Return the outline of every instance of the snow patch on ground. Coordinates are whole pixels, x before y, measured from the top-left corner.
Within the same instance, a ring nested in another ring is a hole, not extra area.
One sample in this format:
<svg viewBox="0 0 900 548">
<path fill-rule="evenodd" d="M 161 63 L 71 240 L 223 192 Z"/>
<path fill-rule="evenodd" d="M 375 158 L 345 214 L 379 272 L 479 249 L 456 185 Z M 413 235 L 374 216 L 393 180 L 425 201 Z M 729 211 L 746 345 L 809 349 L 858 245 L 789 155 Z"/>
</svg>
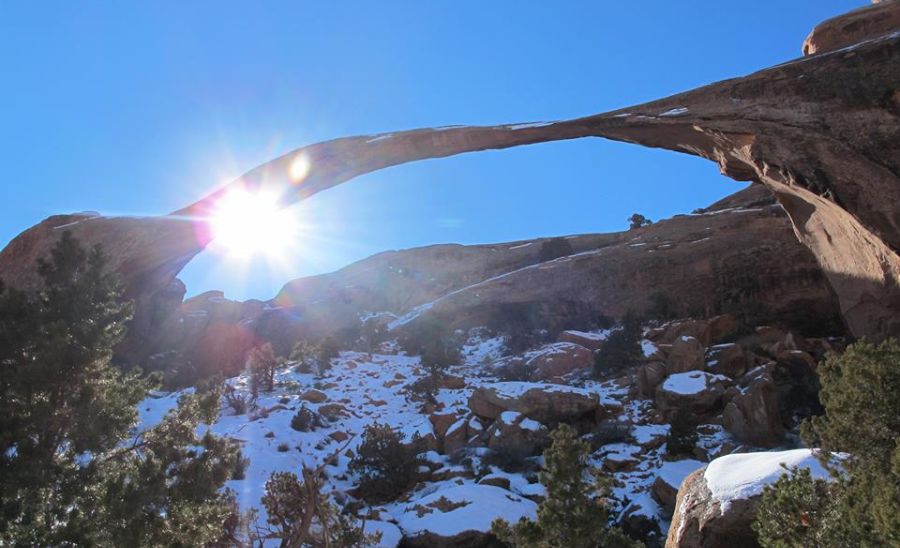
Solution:
<svg viewBox="0 0 900 548">
<path fill-rule="evenodd" d="M 462 485 L 443 489 L 405 505 L 403 514 L 398 517 L 398 526 L 408 535 L 430 532 L 443 536 L 454 536 L 468 531 L 490 532 L 492 520 L 500 518 L 514 524 L 521 518 L 536 519 L 537 504 L 512 493 L 504 489 L 488 485 Z"/>
</svg>

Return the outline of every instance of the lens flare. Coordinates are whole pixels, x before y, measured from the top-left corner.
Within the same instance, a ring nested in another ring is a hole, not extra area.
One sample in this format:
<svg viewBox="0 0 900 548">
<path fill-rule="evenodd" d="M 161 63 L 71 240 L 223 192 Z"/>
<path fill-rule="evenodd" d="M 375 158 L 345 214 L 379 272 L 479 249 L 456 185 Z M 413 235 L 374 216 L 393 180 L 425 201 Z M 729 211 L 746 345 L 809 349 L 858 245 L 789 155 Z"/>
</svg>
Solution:
<svg viewBox="0 0 900 548">
<path fill-rule="evenodd" d="M 275 194 L 255 193 L 241 189 L 231 191 L 218 201 L 210 218 L 210 224 L 215 247 L 234 257 L 245 258 L 258 253 L 271 257 L 278 257 L 286 252 L 297 238 L 298 226 L 289 211 L 279 206 Z"/>
</svg>

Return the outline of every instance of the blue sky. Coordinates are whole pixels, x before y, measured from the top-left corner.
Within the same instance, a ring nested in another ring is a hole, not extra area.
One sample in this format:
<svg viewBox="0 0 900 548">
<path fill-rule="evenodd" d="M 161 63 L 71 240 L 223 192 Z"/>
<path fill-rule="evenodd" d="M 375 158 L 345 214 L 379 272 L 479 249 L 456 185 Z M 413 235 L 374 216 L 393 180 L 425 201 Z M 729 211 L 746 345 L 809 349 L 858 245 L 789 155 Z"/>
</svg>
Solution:
<svg viewBox="0 0 900 548">
<path fill-rule="evenodd" d="M 802 40 L 818 21 L 866 4 L 862 0 L 574 2 L 505 1 L 389 2 L 243 2 L 218 0 L 206 2 L 7 2 L 0 20 L 0 151 L 4 172 L 0 205 L 0 246 L 34 223 L 53 213 L 96 210 L 106 214 L 163 214 L 191 202 L 225 180 L 294 147 L 341 136 L 451 124 L 487 124 L 564 118 L 591 114 L 657 98 L 725 78 L 738 76 L 799 56 Z M 655 219 L 693 210 L 742 187 L 719 175 L 714 164 L 679 154 L 593 139 L 540 145 L 410 164 L 373 173 L 321 194 L 291 209 L 308 229 L 298 252 L 276 267 L 261 257 L 248 266 L 206 251 L 181 273 L 190 294 L 222 288 L 230 298 L 269 298 L 290 278 L 330 271 L 376 252 L 437 243 L 485 243 L 563 234 L 622 230 L 633 211 Z"/>
</svg>

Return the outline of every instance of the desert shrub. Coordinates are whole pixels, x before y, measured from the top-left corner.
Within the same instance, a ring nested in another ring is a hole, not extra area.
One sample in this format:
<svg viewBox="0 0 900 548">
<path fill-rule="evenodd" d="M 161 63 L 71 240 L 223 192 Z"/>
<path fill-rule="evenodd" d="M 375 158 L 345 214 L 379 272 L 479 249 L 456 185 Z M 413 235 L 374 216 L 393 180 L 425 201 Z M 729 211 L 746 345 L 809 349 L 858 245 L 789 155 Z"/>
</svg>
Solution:
<svg viewBox="0 0 900 548">
<path fill-rule="evenodd" d="M 421 356 L 423 365 L 428 366 L 445 367 L 459 361 L 461 343 L 456 333 L 452 331 L 446 323 L 436 318 L 424 318 L 408 326 L 401 335 L 398 341 L 400 345 L 408 354 Z"/>
<path fill-rule="evenodd" d="M 295 343 L 289 355 L 289 360 L 297 362 L 296 371 L 299 373 L 312 373 L 316 364 L 316 360 L 319 353 L 319 348 L 304 338 Z"/>
<path fill-rule="evenodd" d="M 410 444 L 404 444 L 403 436 L 385 424 L 374 423 L 365 427 L 360 444 L 355 455 L 349 465 L 349 470 L 360 475 L 358 491 L 361 498 L 371 503 L 380 503 L 393 500 L 417 482 L 417 472 L 420 462 L 417 456 L 416 439 Z"/>
<path fill-rule="evenodd" d="M 611 333 L 600 349 L 595 355 L 594 370 L 595 376 L 600 377 L 639 365 L 643 359 L 643 354 L 640 342 L 642 335 L 641 323 L 639 318 L 633 314 L 629 313 L 623 318 L 621 328 Z"/>
<path fill-rule="evenodd" d="M 319 375 L 321 375 L 330 370 L 332 360 L 339 357 L 340 353 L 340 346 L 334 337 L 329 336 L 323 339 L 319 346 L 319 350 L 317 358 Z"/>
<path fill-rule="evenodd" d="M 377 545 L 381 539 L 381 533 L 365 534 L 357 521 L 342 514 L 339 508 L 321 491 L 324 485 L 321 468 L 314 469 L 305 466 L 302 470 L 302 480 L 292 473 L 286 472 L 277 472 L 272 474 L 265 484 L 266 493 L 261 501 L 267 512 L 267 521 L 270 526 L 270 537 L 280 538 L 282 546 L 330 546 L 351 548 Z"/>
<path fill-rule="evenodd" d="M 689 407 L 680 407 L 676 412 L 671 422 L 669 431 L 666 438 L 666 443 L 667 455 L 674 458 L 681 457 L 692 457 L 698 441 L 697 420 L 693 413 Z"/>
<path fill-rule="evenodd" d="M 388 335 L 387 325 L 382 318 L 373 317 L 367 319 L 361 326 L 359 341 L 362 350 L 370 353 L 375 351 L 381 343 L 387 339 Z"/>
<path fill-rule="evenodd" d="M 436 397 L 441 386 L 442 382 L 442 375 L 438 372 L 429 372 L 424 376 L 409 384 L 407 390 L 412 400 L 421 402 L 427 405 L 433 405 L 437 403 Z"/>
<path fill-rule="evenodd" d="M 271 344 L 266 343 L 252 349 L 249 354 L 247 360 L 247 370 L 249 374 L 249 384 L 251 394 L 255 400 L 260 391 L 268 392 L 274 389 L 274 377 L 278 362 Z"/>
<path fill-rule="evenodd" d="M 226 384 L 223 387 L 223 398 L 226 404 L 232 411 L 236 415 L 240 415 L 244 414 L 254 406 L 255 400 L 250 393 L 244 393 L 239 391 L 232 386 Z"/>
<path fill-rule="evenodd" d="M 540 473 L 541 483 L 547 488 L 547 496 L 538 509 L 537 522 L 523 518 L 515 525 L 501 519 L 493 521 L 492 531 L 500 540 L 514 547 L 528 548 L 561 547 L 583 548 L 635 546 L 618 528 L 609 528 L 609 514 L 605 502 L 606 490 L 603 485 L 587 479 L 589 446 L 579 439 L 574 429 L 564 424 L 552 433 L 553 444 L 545 451 L 545 470 Z"/>
<path fill-rule="evenodd" d="M 294 415 L 291 420 L 290 426 L 295 430 L 303 432 L 308 432 L 327 425 L 319 413 L 310 409 L 303 404 L 300 409 Z"/>
<path fill-rule="evenodd" d="M 574 250 L 570 242 L 565 237 L 557 237 L 542 241 L 540 248 L 538 258 L 540 262 L 545 262 L 573 254 Z"/>
<path fill-rule="evenodd" d="M 762 504 L 772 507 L 758 515 L 755 527 L 763 546 L 795 547 L 806 546 L 890 546 L 900 544 L 900 412 L 900 343 L 892 338 L 878 345 L 863 341 L 852 345 L 841 355 L 831 354 L 818 368 L 822 388 L 819 394 L 826 413 L 805 422 L 802 430 L 804 441 L 822 449 L 820 456 L 826 466 L 832 468 L 838 478 L 832 483 L 826 485 L 812 480 L 800 470 L 764 492 Z M 828 459 L 834 451 L 848 454 L 837 466 Z"/>
<path fill-rule="evenodd" d="M 643 215 L 638 213 L 634 213 L 633 215 L 628 218 L 629 225 L 629 229 L 636 229 L 647 226 L 651 225 L 652 221 Z"/>
<path fill-rule="evenodd" d="M 677 308 L 676 304 L 668 294 L 661 292 L 655 292 L 648 297 L 649 304 L 646 313 L 646 318 L 664 321 L 674 319 L 678 316 Z"/>
<path fill-rule="evenodd" d="M 596 324 L 597 328 L 603 330 L 610 329 L 615 326 L 615 320 L 613 317 L 603 314 L 599 314 L 596 318 Z"/>
</svg>

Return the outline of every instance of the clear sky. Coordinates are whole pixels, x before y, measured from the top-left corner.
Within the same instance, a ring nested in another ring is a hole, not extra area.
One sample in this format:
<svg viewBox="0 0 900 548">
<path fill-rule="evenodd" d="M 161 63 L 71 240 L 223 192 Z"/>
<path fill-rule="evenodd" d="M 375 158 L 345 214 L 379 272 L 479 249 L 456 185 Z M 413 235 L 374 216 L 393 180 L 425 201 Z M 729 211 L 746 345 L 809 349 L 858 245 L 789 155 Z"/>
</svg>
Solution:
<svg viewBox="0 0 900 548">
<path fill-rule="evenodd" d="M 591 114 L 657 98 L 725 78 L 739 76 L 799 56 L 802 40 L 817 22 L 865 4 L 864 0 L 650 1 L 290 1 L 34 2 L 4 1 L 0 25 L 0 157 L 3 168 L 0 245 L 50 214 L 94 210 L 107 214 L 163 214 L 185 205 L 224 181 L 292 148 L 335 137 L 450 124 L 486 124 L 555 119 Z M 249 265 L 206 251 L 181 273 L 190 294 L 221 288 L 232 298 L 269 298 L 290 278 L 330 271 L 377 252 L 438 243 L 486 243 L 554 235 L 621 230 L 632 211 L 655 219 L 698 208 L 742 187 L 706 161 L 674 153 L 594 139 L 479 153 L 394 167 L 359 178 L 310 199 L 290 210 L 307 227 L 297 249 L 276 266 L 260 257 Z"/>
</svg>

